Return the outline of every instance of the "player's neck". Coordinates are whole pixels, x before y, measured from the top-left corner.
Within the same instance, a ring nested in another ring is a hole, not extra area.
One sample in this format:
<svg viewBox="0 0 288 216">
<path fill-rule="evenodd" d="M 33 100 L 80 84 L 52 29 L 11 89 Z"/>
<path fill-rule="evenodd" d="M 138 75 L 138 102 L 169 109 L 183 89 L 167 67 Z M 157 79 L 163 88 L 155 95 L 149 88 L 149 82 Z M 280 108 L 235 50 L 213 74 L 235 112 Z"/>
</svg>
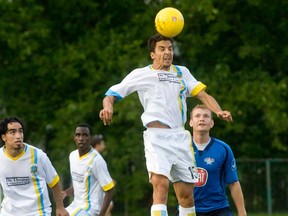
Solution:
<svg viewBox="0 0 288 216">
<path fill-rule="evenodd" d="M 24 149 L 24 145 L 21 146 L 23 147 L 17 148 L 12 148 L 7 146 L 3 147 L 5 148 L 6 155 L 7 154 L 11 157 L 16 157 L 20 155 L 23 151 Z"/>
<path fill-rule="evenodd" d="M 91 148 L 92 147 L 87 147 L 89 148 L 82 149 L 78 149 L 79 156 L 82 157 L 83 156 L 89 152 L 90 152 Z"/>
<path fill-rule="evenodd" d="M 157 64 L 153 63 L 151 67 L 152 70 L 159 70 L 170 71 L 170 66 L 165 66 L 161 65 L 161 66 Z"/>
<path fill-rule="evenodd" d="M 193 132 L 193 139 L 195 143 L 200 144 L 206 144 L 210 141 L 210 137 L 209 133 L 205 132 L 206 133 Z"/>
</svg>

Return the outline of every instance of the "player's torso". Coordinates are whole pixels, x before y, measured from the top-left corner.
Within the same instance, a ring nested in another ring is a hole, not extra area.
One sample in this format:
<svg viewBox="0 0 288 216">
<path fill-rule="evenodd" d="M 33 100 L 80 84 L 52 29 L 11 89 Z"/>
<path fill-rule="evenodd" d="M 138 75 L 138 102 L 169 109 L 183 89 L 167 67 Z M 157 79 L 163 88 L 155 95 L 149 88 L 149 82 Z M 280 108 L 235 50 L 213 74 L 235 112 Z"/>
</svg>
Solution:
<svg viewBox="0 0 288 216">
<path fill-rule="evenodd" d="M 43 213 L 45 207 L 49 208 L 50 202 L 48 196 L 47 188 L 43 172 L 41 166 L 41 161 L 38 157 L 38 153 L 33 148 L 26 146 L 25 152 L 20 157 L 14 158 L 8 157 L 1 149 L 0 162 L 0 171 L 1 183 L 3 190 L 6 195 L 4 199 L 5 206 L 3 207 L 3 211 L 6 211 L 16 215 L 20 212 L 24 215 L 35 212 L 39 213 L 38 209 L 43 208 L 41 211 Z M 50 209 L 46 209 L 46 211 L 50 211 Z"/>
<path fill-rule="evenodd" d="M 223 162 L 224 164 L 225 157 L 222 153 L 213 151 L 214 150 L 210 148 L 211 149 L 207 150 L 202 151 L 199 155 L 199 151 L 195 151 L 195 158 L 197 163 L 198 175 L 198 182 L 195 187 L 203 187 L 207 185 L 209 186 L 212 185 L 217 185 L 214 183 L 218 182 L 218 184 L 221 177 L 221 172 L 223 171 L 224 167 Z"/>
<path fill-rule="evenodd" d="M 142 117 L 145 123 L 145 117 L 151 117 L 149 116 L 157 117 L 158 114 L 160 119 L 166 119 L 170 122 L 177 127 L 181 127 L 186 120 L 186 115 L 184 114 L 186 111 L 186 102 L 187 86 L 186 81 L 181 78 L 177 76 L 177 72 L 170 71 L 170 72 L 165 71 L 153 70 L 146 70 L 143 79 L 145 82 L 142 87 L 138 91 L 139 98 L 144 108 L 144 114 Z"/>
<path fill-rule="evenodd" d="M 70 168 L 71 176 L 73 184 L 75 199 L 80 202 L 85 201 L 87 201 L 87 196 L 92 197 L 94 196 L 93 192 L 93 190 L 95 194 L 95 189 L 99 187 L 99 183 L 96 178 L 95 175 L 95 170 L 93 166 L 95 166 L 95 157 L 99 156 L 100 155 L 96 151 L 92 151 L 85 155 L 80 158 L 79 159 L 78 150 L 75 155 L 74 153 L 70 158 Z"/>
</svg>

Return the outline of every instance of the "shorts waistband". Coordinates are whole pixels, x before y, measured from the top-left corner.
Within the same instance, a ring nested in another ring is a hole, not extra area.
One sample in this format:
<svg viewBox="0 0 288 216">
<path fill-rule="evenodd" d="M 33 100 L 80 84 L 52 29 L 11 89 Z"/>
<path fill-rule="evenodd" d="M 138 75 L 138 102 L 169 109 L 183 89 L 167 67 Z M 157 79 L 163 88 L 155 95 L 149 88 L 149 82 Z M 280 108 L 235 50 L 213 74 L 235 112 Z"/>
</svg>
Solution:
<svg viewBox="0 0 288 216">
<path fill-rule="evenodd" d="M 150 127 L 145 130 L 148 131 L 158 132 L 156 131 L 160 132 L 173 133 L 178 132 L 185 131 L 185 128 L 184 127 L 174 128 L 154 128 Z"/>
</svg>

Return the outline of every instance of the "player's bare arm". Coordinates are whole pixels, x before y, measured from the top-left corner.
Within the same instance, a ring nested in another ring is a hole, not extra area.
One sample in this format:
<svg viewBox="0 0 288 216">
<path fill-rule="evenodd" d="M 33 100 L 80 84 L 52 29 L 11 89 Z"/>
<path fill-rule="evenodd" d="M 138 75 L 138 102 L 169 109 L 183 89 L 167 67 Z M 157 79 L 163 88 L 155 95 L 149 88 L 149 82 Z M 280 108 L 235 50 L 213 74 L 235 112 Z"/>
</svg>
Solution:
<svg viewBox="0 0 288 216">
<path fill-rule="evenodd" d="M 69 214 L 65 208 L 64 207 L 63 201 L 61 193 L 61 189 L 60 182 L 58 182 L 55 186 L 51 188 L 52 192 L 53 192 L 54 198 L 56 205 L 56 216 L 69 216 Z"/>
<path fill-rule="evenodd" d="M 200 91 L 196 97 L 204 104 L 213 112 L 220 118 L 226 121 L 230 122 L 234 121 L 233 120 L 232 116 L 230 112 L 225 110 L 223 111 L 217 101 L 212 96 L 208 94 L 203 90 L 201 91 Z"/>
<path fill-rule="evenodd" d="M 105 215 L 110 204 L 115 192 L 115 188 L 113 188 L 111 189 L 107 191 L 106 191 L 102 206 L 100 211 L 99 216 L 103 216 L 101 215 L 105 216 Z"/>
<path fill-rule="evenodd" d="M 112 121 L 113 113 L 113 105 L 116 99 L 116 97 L 112 96 L 106 96 L 103 100 L 103 109 L 100 111 L 99 116 L 102 121 L 103 121 L 104 125 L 110 125 Z"/>
</svg>

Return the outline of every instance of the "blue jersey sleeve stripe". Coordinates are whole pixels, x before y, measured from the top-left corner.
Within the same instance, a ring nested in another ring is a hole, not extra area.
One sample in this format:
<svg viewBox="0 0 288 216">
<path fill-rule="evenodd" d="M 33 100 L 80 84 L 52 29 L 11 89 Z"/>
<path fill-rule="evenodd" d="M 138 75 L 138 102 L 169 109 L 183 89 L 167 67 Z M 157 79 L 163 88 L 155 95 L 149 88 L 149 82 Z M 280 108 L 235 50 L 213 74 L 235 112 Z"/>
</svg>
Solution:
<svg viewBox="0 0 288 216">
<path fill-rule="evenodd" d="M 118 93 L 113 91 L 110 89 L 104 94 L 107 96 L 112 96 L 116 97 L 116 100 L 115 101 L 117 102 L 123 99 L 123 97 L 121 97 Z"/>
</svg>

